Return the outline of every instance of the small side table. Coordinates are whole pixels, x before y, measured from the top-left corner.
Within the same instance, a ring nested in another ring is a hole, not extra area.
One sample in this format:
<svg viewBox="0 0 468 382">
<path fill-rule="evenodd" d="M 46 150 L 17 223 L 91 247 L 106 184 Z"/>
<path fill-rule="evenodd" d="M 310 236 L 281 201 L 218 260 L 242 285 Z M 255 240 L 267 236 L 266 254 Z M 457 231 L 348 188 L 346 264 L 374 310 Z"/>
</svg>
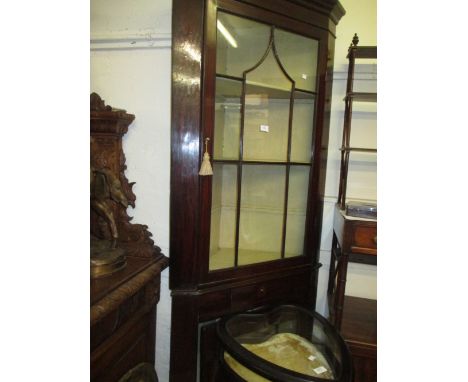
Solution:
<svg viewBox="0 0 468 382">
<path fill-rule="evenodd" d="M 375 265 L 377 264 L 377 220 L 354 218 L 345 215 L 339 204 L 335 204 L 335 208 L 333 234 L 327 295 L 330 314 L 330 320 L 337 329 L 340 330 L 343 313 L 348 262 L 361 263 Z"/>
<path fill-rule="evenodd" d="M 344 214 L 338 203 L 335 208 L 333 237 L 328 289 L 329 320 L 340 332 L 349 347 L 353 360 L 355 377 L 353 382 L 375 382 L 377 378 L 377 300 L 349 296 L 345 296 L 346 281 L 348 262 L 352 262 L 377 265 L 377 221 L 349 217 Z"/>
</svg>

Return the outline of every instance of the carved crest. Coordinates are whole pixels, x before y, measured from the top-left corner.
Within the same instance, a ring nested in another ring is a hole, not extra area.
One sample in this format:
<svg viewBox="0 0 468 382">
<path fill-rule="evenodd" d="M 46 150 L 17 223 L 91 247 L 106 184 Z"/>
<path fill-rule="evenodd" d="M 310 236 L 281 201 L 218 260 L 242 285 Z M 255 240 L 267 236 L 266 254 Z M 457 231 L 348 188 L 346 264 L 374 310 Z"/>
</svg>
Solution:
<svg viewBox="0 0 468 382">
<path fill-rule="evenodd" d="M 90 106 L 91 111 L 111 111 L 113 107 L 109 106 L 106 106 L 104 102 L 98 94 L 93 92 L 90 97 Z"/>
</svg>

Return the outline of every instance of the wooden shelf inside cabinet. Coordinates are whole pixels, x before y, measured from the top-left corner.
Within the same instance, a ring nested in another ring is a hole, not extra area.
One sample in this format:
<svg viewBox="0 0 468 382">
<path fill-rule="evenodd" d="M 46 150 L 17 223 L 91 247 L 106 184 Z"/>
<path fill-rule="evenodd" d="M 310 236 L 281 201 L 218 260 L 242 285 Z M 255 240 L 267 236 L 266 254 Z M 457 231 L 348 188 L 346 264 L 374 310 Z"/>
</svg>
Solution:
<svg viewBox="0 0 468 382">
<path fill-rule="evenodd" d="M 377 153 L 377 149 L 371 148 L 350 147 L 349 147 L 344 147 L 340 148 L 340 151 L 349 152 L 358 152 L 373 153 Z"/>
<path fill-rule="evenodd" d="M 244 80 L 240 77 L 236 77 L 222 74 L 216 74 L 217 84 L 216 84 L 219 94 L 225 97 L 240 97 Z M 291 95 L 292 87 L 288 88 L 280 88 L 264 83 L 246 82 L 250 94 L 262 94 L 267 95 L 271 99 L 290 99 Z M 294 86 L 294 99 L 310 99 L 316 97 L 317 92 L 299 88 Z"/>
</svg>

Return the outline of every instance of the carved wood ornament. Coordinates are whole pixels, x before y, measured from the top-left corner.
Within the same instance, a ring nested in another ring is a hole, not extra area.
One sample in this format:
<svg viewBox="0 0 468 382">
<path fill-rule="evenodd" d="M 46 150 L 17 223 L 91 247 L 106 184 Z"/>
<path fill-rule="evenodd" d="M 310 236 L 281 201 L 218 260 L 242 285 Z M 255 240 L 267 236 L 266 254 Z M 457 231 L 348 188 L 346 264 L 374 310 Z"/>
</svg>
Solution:
<svg viewBox="0 0 468 382">
<path fill-rule="evenodd" d="M 115 109 L 105 103 L 98 94 L 92 93 L 90 97 L 90 134 L 91 138 L 90 153 L 90 160 L 91 168 L 106 172 L 115 179 L 119 181 L 118 190 L 121 195 L 120 199 L 125 200 L 126 204 L 115 200 L 107 200 L 108 204 L 111 208 L 118 234 L 116 246 L 124 250 L 127 256 L 148 258 L 161 254 L 160 248 L 154 245 L 151 232 L 147 230 L 147 225 L 131 223 L 132 217 L 128 217 L 126 203 L 134 208 L 136 197 L 132 190 L 134 182 L 129 182 L 124 173 L 126 169 L 124 153 L 122 147 L 122 138 L 127 132 L 129 126 L 136 117 L 121 109 Z M 91 209 L 91 237 L 100 240 L 107 240 L 112 241 L 116 235 L 112 231 L 111 225 L 102 216 Z"/>
</svg>

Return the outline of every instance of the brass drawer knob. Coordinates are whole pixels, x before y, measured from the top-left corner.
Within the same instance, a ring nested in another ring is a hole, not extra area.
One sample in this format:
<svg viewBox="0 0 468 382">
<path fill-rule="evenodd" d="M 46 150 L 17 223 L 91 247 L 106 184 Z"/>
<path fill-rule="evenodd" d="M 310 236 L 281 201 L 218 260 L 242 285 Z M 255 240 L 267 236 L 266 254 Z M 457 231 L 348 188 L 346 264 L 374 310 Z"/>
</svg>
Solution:
<svg viewBox="0 0 468 382">
<path fill-rule="evenodd" d="M 377 243 L 377 235 L 373 237 L 373 240 L 376 245 Z"/>
</svg>

